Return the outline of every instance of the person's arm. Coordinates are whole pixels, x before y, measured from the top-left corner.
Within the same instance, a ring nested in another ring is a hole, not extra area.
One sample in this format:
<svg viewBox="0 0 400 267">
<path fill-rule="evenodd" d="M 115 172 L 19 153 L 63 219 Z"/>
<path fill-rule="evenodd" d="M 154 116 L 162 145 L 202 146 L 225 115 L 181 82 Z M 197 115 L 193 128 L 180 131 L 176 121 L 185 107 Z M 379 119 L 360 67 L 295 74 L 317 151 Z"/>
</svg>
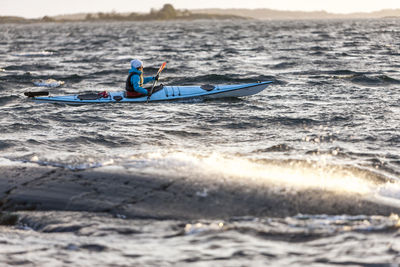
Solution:
<svg viewBox="0 0 400 267">
<path fill-rule="evenodd" d="M 148 91 L 142 87 L 139 86 L 140 77 L 137 75 L 133 75 L 131 78 L 131 80 L 133 87 L 135 91 L 144 95 L 148 95 Z"/>
<path fill-rule="evenodd" d="M 155 80 L 155 77 L 144 77 L 143 82 L 145 85 L 147 83 Z"/>
</svg>

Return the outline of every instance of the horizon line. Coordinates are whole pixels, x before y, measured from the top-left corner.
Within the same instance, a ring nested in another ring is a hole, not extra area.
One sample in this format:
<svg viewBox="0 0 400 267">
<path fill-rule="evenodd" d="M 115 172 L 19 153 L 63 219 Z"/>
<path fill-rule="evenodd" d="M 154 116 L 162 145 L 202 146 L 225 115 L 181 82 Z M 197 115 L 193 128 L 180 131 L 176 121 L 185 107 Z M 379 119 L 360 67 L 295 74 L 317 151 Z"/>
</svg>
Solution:
<svg viewBox="0 0 400 267">
<path fill-rule="evenodd" d="M 240 8 L 234 7 L 230 8 L 212 7 L 202 8 L 188 9 L 184 8 L 180 9 L 176 8 L 176 10 L 186 10 L 190 11 L 203 10 L 247 10 L 251 11 L 262 10 L 268 10 L 280 12 L 306 13 L 324 13 L 334 15 L 341 15 L 364 14 L 369 14 L 378 13 L 386 11 L 393 11 L 400 10 L 400 8 L 389 8 L 379 9 L 372 11 L 364 11 L 342 12 L 334 12 L 328 11 L 324 9 L 316 10 L 306 10 L 284 9 L 278 9 L 262 7 L 260 8 Z M 139 11 L 117 11 L 114 9 L 107 11 L 89 11 L 91 12 L 80 11 L 68 13 L 61 13 L 54 15 L 46 15 L 34 17 L 27 17 L 16 15 L 0 14 L 0 17 L 15 17 L 27 19 L 40 19 L 44 17 L 51 17 L 66 16 L 84 14 L 93 14 L 104 13 L 108 14 L 112 13 L 119 14 L 128 14 L 132 13 L 143 14 L 148 14 L 151 9 L 157 9 L 152 7 L 148 12 Z"/>
</svg>

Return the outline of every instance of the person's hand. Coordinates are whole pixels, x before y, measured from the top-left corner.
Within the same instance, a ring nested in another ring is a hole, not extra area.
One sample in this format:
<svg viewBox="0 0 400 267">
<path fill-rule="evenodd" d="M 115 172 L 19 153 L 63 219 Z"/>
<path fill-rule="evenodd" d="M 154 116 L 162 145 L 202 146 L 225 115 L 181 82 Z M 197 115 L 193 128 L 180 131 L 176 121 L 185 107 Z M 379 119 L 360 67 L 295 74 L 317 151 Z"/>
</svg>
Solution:
<svg viewBox="0 0 400 267">
<path fill-rule="evenodd" d="M 159 79 L 159 74 L 157 74 L 154 78 L 154 80 L 158 81 Z"/>
</svg>

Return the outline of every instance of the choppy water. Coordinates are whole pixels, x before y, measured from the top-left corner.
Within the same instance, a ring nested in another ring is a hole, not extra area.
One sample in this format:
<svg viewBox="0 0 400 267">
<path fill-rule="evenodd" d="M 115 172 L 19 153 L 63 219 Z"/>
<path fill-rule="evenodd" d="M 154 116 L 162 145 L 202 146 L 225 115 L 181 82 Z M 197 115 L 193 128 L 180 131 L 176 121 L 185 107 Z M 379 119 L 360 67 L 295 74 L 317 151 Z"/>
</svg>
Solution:
<svg viewBox="0 0 400 267">
<path fill-rule="evenodd" d="M 0 25 L 0 161 L 1 167 L 14 169 L 18 178 L 18 168 L 29 168 L 36 165 L 52 166 L 77 171 L 92 168 L 113 173 L 166 176 L 173 181 L 183 176 L 203 186 L 195 195 L 205 199 L 218 192 L 211 181 L 215 180 L 238 184 L 243 190 L 260 186 L 257 192 L 261 197 L 268 188 L 297 203 L 297 211 L 306 210 L 308 215 L 282 211 L 290 209 L 284 201 L 263 206 L 251 203 L 251 215 L 238 211 L 236 216 L 218 218 L 210 207 L 211 220 L 205 214 L 204 219 L 138 219 L 120 214 L 99 214 L 86 211 L 68 212 L 58 210 L 19 212 L 20 218 L 15 227 L 3 226 L 0 233 L 1 263 L 46 266 L 63 265 L 151 265 L 240 266 L 273 264 L 278 265 L 354 265 L 399 263 L 398 217 L 377 209 L 358 208 L 350 199 L 359 197 L 400 209 L 400 32 L 398 19 L 377 20 L 333 21 L 199 21 L 191 22 L 34 24 L 30 25 Z M 145 61 L 145 74 L 154 75 L 162 61 L 169 62 L 161 77 L 161 83 L 173 85 L 243 83 L 261 80 L 273 80 L 274 84 L 262 93 L 247 98 L 212 101 L 189 101 L 165 103 L 74 106 L 32 103 L 24 98 L 23 91 L 42 90 L 41 82 L 51 79 L 45 89 L 56 95 L 120 89 L 124 86 L 130 60 L 136 56 Z M 333 205 L 328 210 L 324 191 L 346 194 L 348 212 Z M 309 200 L 296 200 L 296 193 L 304 188 L 311 189 Z M 231 195 L 232 204 L 242 202 L 239 196 Z M 275 211 L 268 217 L 267 206 Z"/>
</svg>

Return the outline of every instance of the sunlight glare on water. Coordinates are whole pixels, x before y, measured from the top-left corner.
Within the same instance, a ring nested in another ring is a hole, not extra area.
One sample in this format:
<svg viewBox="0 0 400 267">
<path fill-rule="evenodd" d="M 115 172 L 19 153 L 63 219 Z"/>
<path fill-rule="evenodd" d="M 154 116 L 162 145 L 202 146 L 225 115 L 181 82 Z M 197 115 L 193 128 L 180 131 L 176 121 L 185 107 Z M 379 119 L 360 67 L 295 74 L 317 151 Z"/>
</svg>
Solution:
<svg viewBox="0 0 400 267">
<path fill-rule="evenodd" d="M 222 177 L 225 179 L 234 179 L 239 183 L 245 183 L 251 185 L 269 184 L 273 185 L 304 189 L 306 188 L 327 190 L 329 191 L 353 193 L 365 194 L 370 193 L 374 186 L 368 179 L 355 171 L 345 169 L 339 166 L 332 166 L 317 162 L 310 164 L 306 162 L 290 161 L 268 161 L 258 162 L 235 156 L 228 156 L 217 153 L 213 153 L 209 155 L 202 156 L 187 152 L 171 152 L 166 155 L 158 152 L 149 154 L 146 161 L 151 164 L 151 168 L 159 168 L 163 165 L 170 172 L 200 173 L 205 178 L 213 179 L 216 177 Z"/>
</svg>

